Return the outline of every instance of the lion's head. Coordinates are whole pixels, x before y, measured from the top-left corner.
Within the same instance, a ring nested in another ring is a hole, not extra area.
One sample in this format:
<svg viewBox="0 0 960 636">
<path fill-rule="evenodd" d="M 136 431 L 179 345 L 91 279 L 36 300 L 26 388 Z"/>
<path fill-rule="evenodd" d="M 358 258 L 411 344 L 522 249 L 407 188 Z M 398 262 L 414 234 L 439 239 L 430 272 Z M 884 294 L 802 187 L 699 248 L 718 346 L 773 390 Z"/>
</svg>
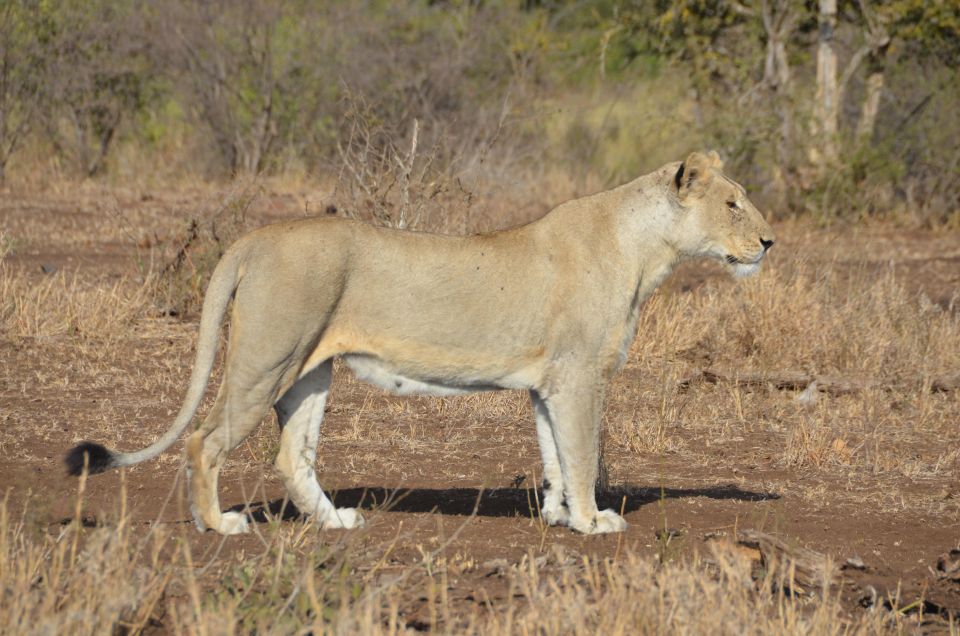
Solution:
<svg viewBox="0 0 960 636">
<path fill-rule="evenodd" d="M 701 237 L 701 244 L 694 248 L 695 254 L 718 258 L 731 266 L 736 276 L 748 276 L 758 271 L 761 261 L 775 240 L 774 233 L 762 215 L 748 198 L 743 187 L 722 173 L 723 164 L 716 152 L 704 153 L 694 152 L 681 164 L 673 179 L 678 199 L 687 223 L 695 227 L 694 235 Z"/>
</svg>

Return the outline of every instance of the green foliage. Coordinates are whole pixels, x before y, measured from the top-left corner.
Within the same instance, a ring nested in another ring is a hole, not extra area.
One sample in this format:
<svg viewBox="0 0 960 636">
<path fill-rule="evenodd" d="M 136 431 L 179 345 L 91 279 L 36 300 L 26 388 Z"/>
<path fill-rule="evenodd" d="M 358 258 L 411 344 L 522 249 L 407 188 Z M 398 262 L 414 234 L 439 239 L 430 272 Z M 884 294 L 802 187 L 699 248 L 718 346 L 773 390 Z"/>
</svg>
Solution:
<svg viewBox="0 0 960 636">
<path fill-rule="evenodd" d="M 106 157 L 120 125 L 125 118 L 135 118 L 154 100 L 156 75 L 144 53 L 144 43 L 137 36 L 137 4 L 129 0 L 69 0 L 59 3 L 41 3 L 42 20 L 37 23 L 36 40 L 42 62 L 40 77 L 44 88 L 42 121 L 55 149 L 71 163 L 78 175 L 94 176 L 104 169 Z"/>
<path fill-rule="evenodd" d="M 957 60 L 960 55 L 960 4 L 954 0 L 890 0 L 877 3 L 876 10 L 882 21 L 888 25 L 894 37 L 909 45 L 916 44 L 912 48 L 915 55 L 929 57 Z"/>
<path fill-rule="evenodd" d="M 313 3 L 306 0 L 175 0 L 161 4 L 129 0 L 7 0 L 0 5 L 0 176 L 13 154 L 31 143 L 82 178 L 122 168 L 125 175 L 153 171 L 110 162 L 115 145 L 124 144 L 124 158 L 174 175 L 231 176 L 241 173 L 343 172 L 341 149 L 355 142 L 351 110 L 362 101 L 367 126 L 378 131 L 362 156 L 390 156 L 408 143 L 413 121 L 418 121 L 420 155 L 430 158 L 432 172 L 453 182 L 470 168 L 515 175 L 517 167 L 541 171 L 544 157 L 585 183 L 618 181 L 699 147 L 716 147 L 738 178 L 779 204 L 786 198 L 800 213 L 810 208 L 809 198 L 862 185 L 861 172 L 888 180 L 894 207 L 904 192 L 922 192 L 945 203 L 957 184 L 953 159 L 937 140 L 956 137 L 955 111 L 946 99 L 958 71 L 951 62 L 960 56 L 960 6 L 953 0 L 883 0 L 841 3 L 836 35 L 841 69 L 882 32 L 890 41 L 871 53 L 867 64 L 853 65 L 840 114 L 840 166 L 810 178 L 817 27 L 815 2 L 709 0 L 490 2 Z M 868 139 L 854 139 L 867 75 L 887 70 L 880 111 Z M 771 25 L 786 14 L 790 27 L 782 32 L 782 67 L 771 68 Z M 925 86 L 909 74 L 943 77 L 933 86 Z M 889 152 L 889 165 L 878 166 L 881 150 Z M 845 188 L 836 187 L 837 174 L 847 175 Z"/>
<path fill-rule="evenodd" d="M 801 211 L 824 225 L 841 220 L 856 221 L 888 213 L 891 207 L 892 185 L 902 179 L 905 173 L 905 166 L 890 153 L 892 149 L 888 143 L 871 146 L 855 146 L 843 155 L 843 162 L 836 165 L 806 188 L 803 197 L 797 201 L 802 205 Z"/>
<path fill-rule="evenodd" d="M 28 133 L 34 117 L 39 109 L 44 88 L 43 83 L 45 61 L 40 44 L 47 36 L 48 27 L 46 13 L 41 6 L 27 0 L 6 0 L 0 7 L 0 182 L 4 181 L 5 169 L 8 161 Z"/>
</svg>

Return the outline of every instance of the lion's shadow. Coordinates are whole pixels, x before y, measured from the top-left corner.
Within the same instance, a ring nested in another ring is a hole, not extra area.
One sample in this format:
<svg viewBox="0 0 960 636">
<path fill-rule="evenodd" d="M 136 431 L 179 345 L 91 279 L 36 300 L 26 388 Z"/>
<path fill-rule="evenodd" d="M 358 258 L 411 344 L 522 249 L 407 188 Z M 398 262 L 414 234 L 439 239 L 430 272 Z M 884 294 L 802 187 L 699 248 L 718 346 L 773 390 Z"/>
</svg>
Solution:
<svg viewBox="0 0 960 636">
<path fill-rule="evenodd" d="M 508 487 L 481 490 L 477 488 L 400 488 L 366 487 L 345 489 L 331 492 L 330 496 L 337 507 L 354 507 L 369 510 L 415 513 L 436 512 L 446 515 L 463 516 L 499 517 L 528 516 L 535 515 L 543 495 L 541 489 Z M 749 501 L 756 502 L 780 499 L 777 493 L 746 491 L 733 485 L 686 489 L 649 487 L 617 487 L 596 495 L 600 509 L 611 508 L 628 513 L 661 499 L 704 497 L 712 499 Z M 267 502 L 253 502 L 232 507 L 232 511 L 246 511 L 252 521 L 265 522 L 270 519 L 297 520 L 303 516 L 291 502 L 284 498 Z"/>
</svg>

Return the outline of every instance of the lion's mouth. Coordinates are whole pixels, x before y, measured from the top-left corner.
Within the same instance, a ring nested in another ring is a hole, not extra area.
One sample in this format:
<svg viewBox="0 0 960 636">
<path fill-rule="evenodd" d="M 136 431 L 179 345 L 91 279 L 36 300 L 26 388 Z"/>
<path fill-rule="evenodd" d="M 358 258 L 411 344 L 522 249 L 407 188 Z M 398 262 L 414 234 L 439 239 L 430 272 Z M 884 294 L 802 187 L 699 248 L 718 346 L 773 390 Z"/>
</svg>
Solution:
<svg viewBox="0 0 960 636">
<path fill-rule="evenodd" d="M 752 259 L 744 259 L 736 257 L 731 254 L 727 254 L 724 259 L 729 265 L 758 265 L 762 260 L 765 254 L 766 253 L 762 252 Z"/>
<path fill-rule="evenodd" d="M 765 253 L 761 253 L 752 260 L 745 259 L 737 257 L 731 254 L 724 255 L 724 261 L 730 266 L 732 274 L 737 278 L 742 278 L 749 277 L 757 273 L 760 269 L 760 265 Z"/>
</svg>

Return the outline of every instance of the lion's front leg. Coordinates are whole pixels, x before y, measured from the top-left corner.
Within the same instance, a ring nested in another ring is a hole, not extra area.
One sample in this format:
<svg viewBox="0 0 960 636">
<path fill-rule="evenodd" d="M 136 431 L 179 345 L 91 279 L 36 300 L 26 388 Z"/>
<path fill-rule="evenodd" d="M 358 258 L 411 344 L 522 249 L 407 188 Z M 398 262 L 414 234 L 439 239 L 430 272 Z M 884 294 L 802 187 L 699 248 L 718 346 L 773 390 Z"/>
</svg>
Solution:
<svg viewBox="0 0 960 636">
<path fill-rule="evenodd" d="M 595 385 L 586 387 L 574 386 L 564 387 L 544 399 L 548 413 L 562 476 L 565 501 L 569 516 L 567 525 L 582 533 L 593 534 L 625 531 L 627 522 L 613 510 L 598 511 L 595 495 L 595 489 L 598 473 L 600 426 L 603 396 L 600 388 Z"/>
<path fill-rule="evenodd" d="M 543 500 L 541 504 L 541 516 L 550 525 L 569 525 L 569 511 L 564 500 L 564 485 L 555 438 L 547 406 L 535 391 L 529 391 L 536 421 L 536 430 L 543 463 Z"/>
</svg>

